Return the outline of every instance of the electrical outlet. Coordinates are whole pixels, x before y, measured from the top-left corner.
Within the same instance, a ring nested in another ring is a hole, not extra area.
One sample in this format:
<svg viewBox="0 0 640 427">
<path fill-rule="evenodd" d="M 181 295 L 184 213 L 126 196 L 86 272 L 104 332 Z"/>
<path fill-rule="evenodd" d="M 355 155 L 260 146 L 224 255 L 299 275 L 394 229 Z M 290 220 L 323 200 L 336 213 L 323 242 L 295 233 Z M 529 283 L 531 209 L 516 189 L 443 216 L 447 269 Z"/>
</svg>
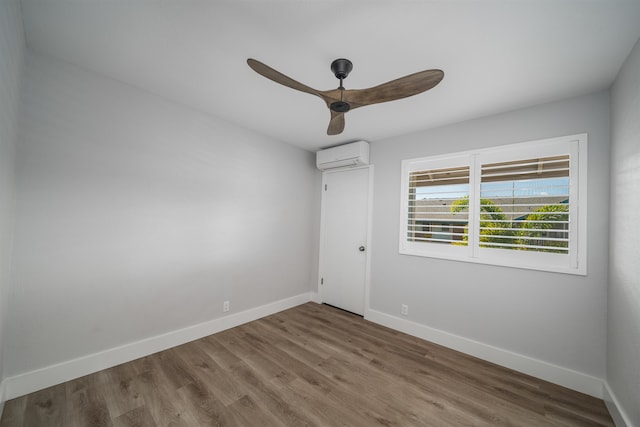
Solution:
<svg viewBox="0 0 640 427">
<path fill-rule="evenodd" d="M 223 304 L 223 312 L 228 312 L 230 309 L 230 301 L 224 301 Z"/>
<path fill-rule="evenodd" d="M 405 316 L 408 316 L 408 305 L 406 304 L 402 304 L 401 309 L 401 314 Z"/>
</svg>

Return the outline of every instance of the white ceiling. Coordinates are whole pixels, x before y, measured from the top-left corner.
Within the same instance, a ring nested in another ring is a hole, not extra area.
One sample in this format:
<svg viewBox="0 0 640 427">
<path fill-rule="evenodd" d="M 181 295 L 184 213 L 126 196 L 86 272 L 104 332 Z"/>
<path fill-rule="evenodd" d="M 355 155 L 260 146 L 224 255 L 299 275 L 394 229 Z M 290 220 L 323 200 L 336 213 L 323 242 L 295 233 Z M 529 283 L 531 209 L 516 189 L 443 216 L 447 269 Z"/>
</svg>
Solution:
<svg viewBox="0 0 640 427">
<path fill-rule="evenodd" d="M 371 141 L 608 88 L 640 34 L 640 0 L 364 0 L 229 0 L 22 0 L 24 25 L 28 46 L 35 51 L 65 60 L 211 114 L 282 141 L 311 150 L 359 139 Z M 251 56 L 309 86 L 322 90 L 336 88 L 338 83 L 328 67 L 334 58 L 348 57 L 355 65 L 344 86 L 352 89 L 370 87 L 423 69 L 440 68 L 446 73 L 442 83 L 430 91 L 406 99 L 357 109 L 346 114 L 346 129 L 340 136 L 325 135 L 330 113 L 321 99 L 277 84 L 253 72 L 245 62 Z"/>
</svg>

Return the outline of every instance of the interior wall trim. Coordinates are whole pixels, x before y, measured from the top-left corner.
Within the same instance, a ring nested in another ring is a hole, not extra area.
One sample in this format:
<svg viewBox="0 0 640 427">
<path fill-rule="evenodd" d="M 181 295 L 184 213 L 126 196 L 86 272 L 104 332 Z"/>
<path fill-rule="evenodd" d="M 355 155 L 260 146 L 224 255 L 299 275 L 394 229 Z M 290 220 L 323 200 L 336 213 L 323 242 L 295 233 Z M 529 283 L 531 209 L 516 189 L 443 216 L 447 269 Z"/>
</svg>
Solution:
<svg viewBox="0 0 640 427">
<path fill-rule="evenodd" d="M 623 409 L 615 395 L 611 389 L 610 385 L 605 380 L 603 393 L 604 393 L 603 399 L 612 418 L 616 427 L 632 427 L 633 425 Z"/>
<path fill-rule="evenodd" d="M 0 419 L 2 418 L 5 402 L 5 394 L 6 384 L 6 380 L 2 380 L 0 383 Z"/>
<path fill-rule="evenodd" d="M 207 336 L 247 323 L 272 314 L 306 303 L 315 299 L 315 292 L 307 292 L 298 295 L 232 314 L 163 334 L 144 339 L 139 341 L 63 362 L 7 378 L 2 383 L 0 390 L 0 403 L 18 397 L 86 375 L 124 363 Z"/>
<path fill-rule="evenodd" d="M 601 399 L 603 398 L 603 380 L 580 372 L 558 366 L 536 359 L 440 330 L 378 311 L 369 308 L 366 318 L 368 320 L 393 329 L 461 352 L 538 378 Z"/>
</svg>

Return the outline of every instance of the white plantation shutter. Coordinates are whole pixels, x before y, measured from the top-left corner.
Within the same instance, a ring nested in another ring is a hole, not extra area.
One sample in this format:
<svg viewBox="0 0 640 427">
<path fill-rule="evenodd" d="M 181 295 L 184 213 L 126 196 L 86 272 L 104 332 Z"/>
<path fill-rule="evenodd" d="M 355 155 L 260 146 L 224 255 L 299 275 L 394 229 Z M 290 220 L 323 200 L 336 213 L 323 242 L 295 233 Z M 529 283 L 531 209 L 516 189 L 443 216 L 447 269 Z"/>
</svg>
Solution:
<svg viewBox="0 0 640 427">
<path fill-rule="evenodd" d="M 423 170 L 410 172 L 409 177 L 408 209 L 407 222 L 407 240 L 412 241 L 432 242 L 442 244 L 457 244 L 467 246 L 467 239 L 468 209 L 456 210 L 455 203 L 460 200 L 468 200 L 469 190 L 469 165 L 451 168 Z"/>
<path fill-rule="evenodd" d="M 514 161 L 482 164 L 481 169 L 479 241 L 481 247 L 569 254 L 570 156 L 566 155 Z M 505 194 L 511 187 L 511 194 Z"/>
<path fill-rule="evenodd" d="M 586 274 L 586 173 L 587 135 L 583 134 L 446 155 L 406 160 L 402 161 L 402 173 L 400 253 L 407 254 L 575 274 Z"/>
<path fill-rule="evenodd" d="M 468 256 L 469 246 L 469 222 L 472 213 L 468 208 L 469 195 L 473 185 L 469 155 L 455 155 L 407 160 L 402 162 L 402 189 L 400 251 L 401 253 L 457 259 L 463 259 Z M 459 201 L 466 201 L 466 205 Z"/>
</svg>

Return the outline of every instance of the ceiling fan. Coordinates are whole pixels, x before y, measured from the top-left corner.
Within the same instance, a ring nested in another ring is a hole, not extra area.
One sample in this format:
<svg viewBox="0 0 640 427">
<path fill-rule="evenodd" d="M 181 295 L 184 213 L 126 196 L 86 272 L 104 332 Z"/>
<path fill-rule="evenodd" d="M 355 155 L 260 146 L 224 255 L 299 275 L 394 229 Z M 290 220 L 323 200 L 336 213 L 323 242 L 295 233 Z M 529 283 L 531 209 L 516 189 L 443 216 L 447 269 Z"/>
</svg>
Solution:
<svg viewBox="0 0 640 427">
<path fill-rule="evenodd" d="M 246 62 L 257 73 L 275 82 L 299 91 L 318 96 L 324 100 L 331 113 L 331 117 L 327 131 L 327 135 L 336 135 L 343 132 L 345 124 L 344 113 L 356 108 L 368 105 L 396 100 L 419 94 L 436 86 L 444 78 L 444 71 L 437 69 L 427 70 L 408 75 L 367 89 L 344 89 L 343 83 L 353 68 L 352 62 L 343 58 L 334 60 L 331 65 L 331 70 L 340 81 L 340 86 L 336 89 L 324 91 L 317 90 L 298 82 L 257 60 L 250 58 Z"/>
</svg>

